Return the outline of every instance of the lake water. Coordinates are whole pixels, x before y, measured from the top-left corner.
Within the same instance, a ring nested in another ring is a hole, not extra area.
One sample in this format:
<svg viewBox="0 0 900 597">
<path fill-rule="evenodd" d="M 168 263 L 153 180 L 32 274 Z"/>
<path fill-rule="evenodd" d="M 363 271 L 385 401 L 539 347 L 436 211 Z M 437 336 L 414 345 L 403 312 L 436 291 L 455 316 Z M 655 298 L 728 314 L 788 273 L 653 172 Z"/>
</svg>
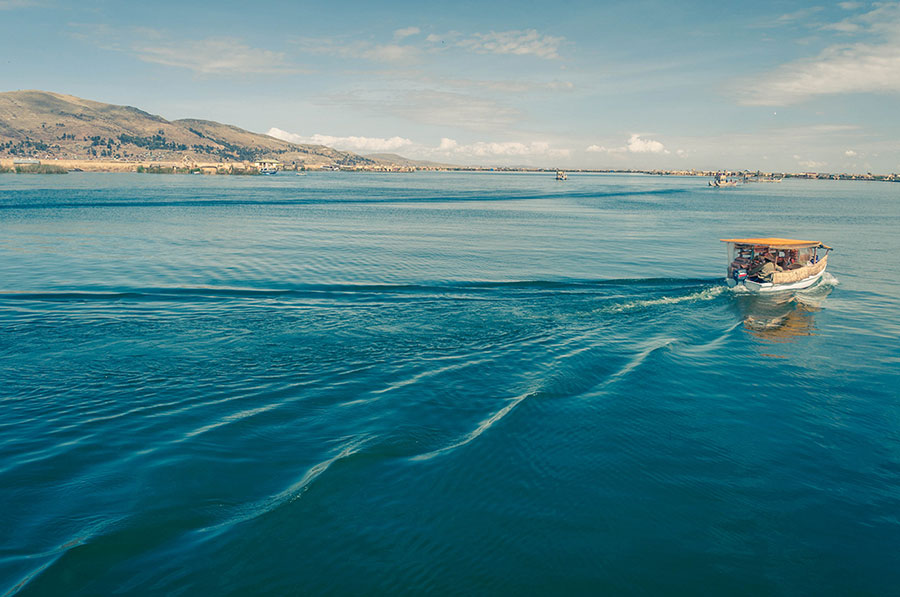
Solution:
<svg viewBox="0 0 900 597">
<path fill-rule="evenodd" d="M 275 594 L 896 594 L 900 580 L 900 184 L 795 180 L 715 190 L 699 178 L 572 174 L 565 183 L 546 173 L 280 174 L 271 178 L 82 174 L 0 178 L 0 595 Z M 724 289 L 725 236 L 807 237 L 834 246 L 825 283 L 789 297 L 757 298 Z"/>
</svg>

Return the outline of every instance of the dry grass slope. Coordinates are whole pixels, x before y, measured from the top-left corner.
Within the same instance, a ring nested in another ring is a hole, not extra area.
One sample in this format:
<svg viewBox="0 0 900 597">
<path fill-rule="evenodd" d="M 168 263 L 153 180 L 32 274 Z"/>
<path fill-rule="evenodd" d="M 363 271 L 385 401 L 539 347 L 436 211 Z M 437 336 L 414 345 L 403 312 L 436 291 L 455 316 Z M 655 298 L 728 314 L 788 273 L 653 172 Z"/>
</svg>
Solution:
<svg viewBox="0 0 900 597">
<path fill-rule="evenodd" d="M 339 151 L 323 146 L 295 144 L 212 121 L 189 119 L 170 121 L 133 107 L 108 104 L 56 93 L 29 90 L 0 93 L 0 158 L 10 159 L 32 157 L 40 159 L 141 161 L 177 162 L 185 159 L 197 162 L 234 162 L 274 159 L 286 163 L 311 166 L 329 164 L 353 166 L 375 164 L 373 160 L 348 152 Z"/>
</svg>

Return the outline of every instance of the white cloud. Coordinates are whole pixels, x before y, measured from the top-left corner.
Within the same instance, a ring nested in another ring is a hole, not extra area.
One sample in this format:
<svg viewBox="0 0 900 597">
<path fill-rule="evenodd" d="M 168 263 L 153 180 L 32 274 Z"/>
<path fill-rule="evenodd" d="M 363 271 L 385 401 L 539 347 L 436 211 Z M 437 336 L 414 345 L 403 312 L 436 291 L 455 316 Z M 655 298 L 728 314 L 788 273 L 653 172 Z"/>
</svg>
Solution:
<svg viewBox="0 0 900 597">
<path fill-rule="evenodd" d="M 209 38 L 202 40 L 172 43 L 160 42 L 145 42 L 133 45 L 133 51 L 139 59 L 148 62 L 189 69 L 201 74 L 273 74 L 299 72 L 298 68 L 290 64 L 283 53 L 248 46 L 239 40 L 227 38 Z"/>
<path fill-rule="evenodd" d="M 647 139 L 643 139 L 637 134 L 633 134 L 630 138 L 627 144 L 628 151 L 635 153 L 668 153 L 663 144 L 658 141 Z"/>
<path fill-rule="evenodd" d="M 861 2 L 849 1 L 844 2 L 839 2 L 838 5 L 841 8 L 845 10 L 854 10 L 861 7 L 863 5 Z"/>
<path fill-rule="evenodd" d="M 858 155 L 856 151 L 849 149 L 844 152 L 844 155 L 848 157 L 855 157 Z"/>
<path fill-rule="evenodd" d="M 191 70 L 198 74 L 211 75 L 252 74 L 285 74 L 309 72 L 291 63 L 283 53 L 249 46 L 240 39 L 224 37 L 213 37 L 197 40 L 173 40 L 161 31 L 145 27 L 116 28 L 102 24 L 89 24 L 69 23 L 71 37 L 105 50 L 133 55 L 141 61 Z"/>
<path fill-rule="evenodd" d="M 619 147 L 609 147 L 593 144 L 588 146 L 585 151 L 591 153 L 605 153 L 614 154 L 627 153 L 629 149 L 625 146 Z"/>
<path fill-rule="evenodd" d="M 413 144 L 412 140 L 396 136 L 389 138 L 383 138 L 356 136 L 335 136 L 316 134 L 308 137 L 289 132 L 273 127 L 268 131 L 267 135 L 292 143 L 321 145 L 353 151 L 374 152 L 394 151 Z"/>
<path fill-rule="evenodd" d="M 900 93 L 900 2 L 880 4 L 873 10 L 853 18 L 825 27 L 848 33 L 859 31 L 866 34 L 866 41 L 829 46 L 816 57 L 786 63 L 773 72 L 765 73 L 738 89 L 740 103 L 747 105 L 773 106 L 798 103 L 819 95 L 854 93 Z"/>
<path fill-rule="evenodd" d="M 417 61 L 420 56 L 421 52 L 416 46 L 393 44 L 386 44 L 384 45 L 376 45 L 365 49 L 360 52 L 359 57 L 378 62 L 401 63 L 409 63 Z"/>
<path fill-rule="evenodd" d="M 552 59 L 559 58 L 558 49 L 565 38 L 543 35 L 533 29 L 500 32 L 476 33 L 457 42 L 457 46 L 479 53 L 487 53 L 521 55 L 532 55 L 546 59 Z M 435 37 L 435 41 L 439 38 Z"/>
<path fill-rule="evenodd" d="M 801 132 L 808 131 L 814 133 L 830 133 L 847 132 L 859 130 L 860 127 L 856 125 L 832 124 L 822 124 L 818 125 L 814 125 L 807 127 L 795 127 L 792 129 Z"/>
<path fill-rule="evenodd" d="M 608 153 L 612 154 L 627 153 L 662 153 L 666 154 L 670 153 L 661 142 L 649 139 L 644 139 L 638 134 L 632 134 L 624 146 L 616 147 L 609 147 L 593 144 L 587 147 L 585 151 L 591 153 Z"/>
<path fill-rule="evenodd" d="M 366 41 L 349 41 L 341 39 L 304 37 L 292 39 L 292 43 L 300 49 L 303 53 L 317 55 L 324 55 L 354 60 L 363 59 L 376 62 L 395 63 L 410 63 L 418 61 L 421 57 L 422 51 L 418 46 L 398 43 L 404 38 L 395 36 L 395 43 L 379 44 Z"/>
<path fill-rule="evenodd" d="M 821 168 L 827 165 L 827 162 L 822 162 L 811 160 L 804 160 L 798 162 L 799 165 L 810 169 L 816 169 Z"/>
<path fill-rule="evenodd" d="M 757 80 L 745 93 L 740 103 L 747 105 L 776 106 L 798 103 L 818 95 L 873 92 L 900 92 L 900 44 L 884 44 L 876 46 L 861 43 L 849 46 L 828 48 L 815 59 L 789 63 Z"/>
<path fill-rule="evenodd" d="M 520 115 L 519 111 L 490 99 L 429 89 L 406 90 L 386 89 L 362 89 L 340 94 L 333 94 L 324 99 L 329 107 L 342 106 L 350 109 L 365 110 L 381 115 L 385 114 L 430 125 L 461 127 L 477 131 L 502 128 L 516 121 Z"/>
<path fill-rule="evenodd" d="M 519 93 L 549 91 L 572 91 L 575 87 L 573 82 L 556 79 L 548 82 L 543 82 L 523 80 L 484 80 L 462 79 L 435 79 L 440 85 L 463 89 L 475 88 L 504 93 Z"/>
<path fill-rule="evenodd" d="M 400 40 L 412 36 L 420 34 L 421 32 L 420 28 L 413 26 L 405 28 L 394 30 L 394 40 Z"/>
<path fill-rule="evenodd" d="M 469 144 L 459 144 L 456 140 L 448 138 L 442 138 L 439 146 L 432 151 L 446 154 L 463 155 L 480 158 L 491 157 L 523 157 L 527 156 L 566 157 L 570 155 L 570 150 L 552 148 L 549 143 L 541 141 L 523 142 L 490 142 L 480 141 Z"/>
<path fill-rule="evenodd" d="M 816 6 L 803 9 L 790 13 L 780 15 L 775 21 L 776 24 L 787 24 L 807 19 L 824 9 L 820 6 Z"/>
<path fill-rule="evenodd" d="M 36 6 L 38 5 L 38 2 L 31 0 L 0 0 L 0 10 L 11 10 Z"/>
<path fill-rule="evenodd" d="M 824 30 L 836 31 L 846 33 L 853 33 L 861 30 L 862 28 L 859 24 L 851 22 L 848 19 L 840 22 L 825 25 L 821 28 Z"/>
</svg>

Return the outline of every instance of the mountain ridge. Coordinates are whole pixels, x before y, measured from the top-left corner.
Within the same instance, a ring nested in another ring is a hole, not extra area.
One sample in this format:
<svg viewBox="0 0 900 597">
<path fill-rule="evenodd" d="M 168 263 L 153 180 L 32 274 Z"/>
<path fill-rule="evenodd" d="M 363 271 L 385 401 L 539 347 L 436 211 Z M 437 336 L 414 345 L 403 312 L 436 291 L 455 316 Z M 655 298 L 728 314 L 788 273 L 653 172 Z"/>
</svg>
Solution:
<svg viewBox="0 0 900 597">
<path fill-rule="evenodd" d="M 143 161 L 246 162 L 268 159 L 300 167 L 340 166 L 349 167 L 375 167 L 386 164 L 385 160 L 374 159 L 320 145 L 296 144 L 215 121 L 192 118 L 169 120 L 132 106 L 109 104 L 65 94 L 36 90 L 0 92 L 0 158 L 22 158 L 88 160 L 104 159 L 139 162 Z"/>
</svg>

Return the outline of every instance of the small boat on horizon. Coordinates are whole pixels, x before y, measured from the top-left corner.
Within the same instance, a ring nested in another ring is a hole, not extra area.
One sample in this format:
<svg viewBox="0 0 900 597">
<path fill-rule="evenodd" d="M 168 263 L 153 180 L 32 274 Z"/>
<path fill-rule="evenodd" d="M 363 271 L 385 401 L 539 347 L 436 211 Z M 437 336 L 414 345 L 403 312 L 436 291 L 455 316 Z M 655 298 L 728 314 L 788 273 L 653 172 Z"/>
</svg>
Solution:
<svg viewBox="0 0 900 597">
<path fill-rule="evenodd" d="M 771 176 L 752 175 L 748 175 L 744 177 L 743 182 L 748 183 L 779 183 L 783 181 L 783 175 L 779 177 Z"/>
<path fill-rule="evenodd" d="M 828 254 L 832 248 L 818 241 L 778 238 L 741 238 L 737 239 L 719 239 L 728 245 L 728 265 L 726 282 L 729 287 L 741 286 L 754 293 L 798 290 L 810 287 L 820 281 L 826 271 Z M 825 254 L 819 254 L 819 249 L 823 249 Z"/>
<path fill-rule="evenodd" d="M 709 187 L 715 187 L 719 188 L 724 187 L 730 187 L 737 186 L 738 182 L 735 180 L 728 178 L 725 172 L 720 172 L 715 175 L 713 180 L 708 182 Z"/>
<path fill-rule="evenodd" d="M 560 181 L 564 181 L 567 180 L 567 175 L 565 171 L 560 170 L 556 172 L 556 180 Z"/>
</svg>

